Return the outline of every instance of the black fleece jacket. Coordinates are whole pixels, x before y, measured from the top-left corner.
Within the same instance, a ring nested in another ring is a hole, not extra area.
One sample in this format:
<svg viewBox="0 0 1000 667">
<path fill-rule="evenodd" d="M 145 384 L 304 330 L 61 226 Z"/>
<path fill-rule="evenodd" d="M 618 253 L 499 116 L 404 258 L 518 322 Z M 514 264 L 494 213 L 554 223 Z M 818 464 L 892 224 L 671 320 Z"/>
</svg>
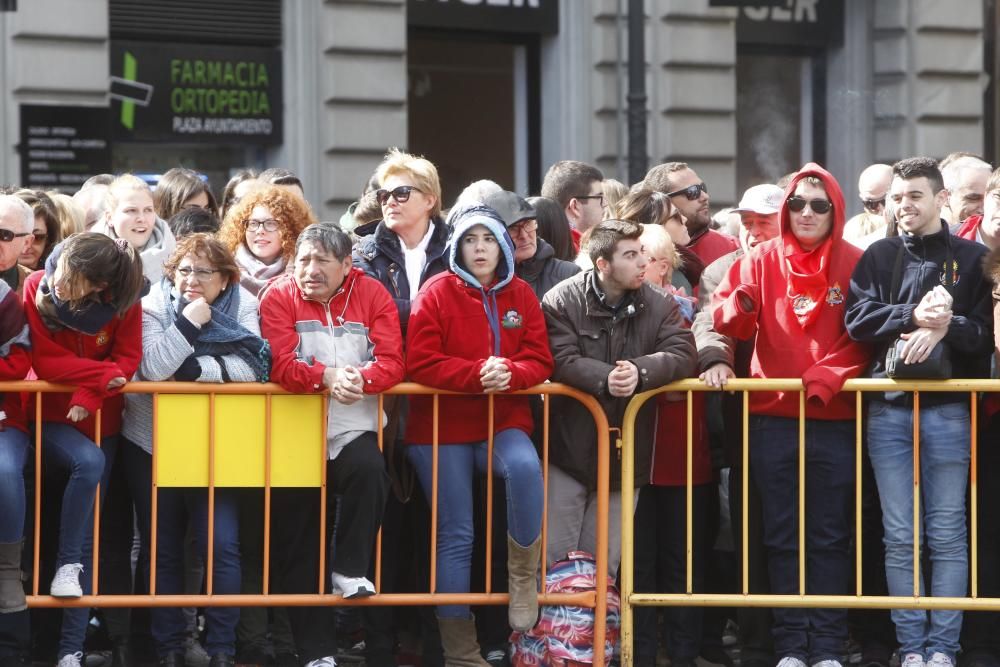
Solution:
<svg viewBox="0 0 1000 667">
<path fill-rule="evenodd" d="M 984 272 L 984 260 L 988 250 L 979 244 L 951 235 L 943 220 L 939 231 L 922 237 L 903 235 L 879 240 L 868 248 L 854 270 L 846 303 L 845 320 L 848 333 L 854 340 L 875 343 L 875 351 L 868 377 L 885 378 L 885 358 L 888 347 L 903 333 L 914 331 L 913 311 L 925 294 L 937 285 L 946 286 L 945 265 L 950 245 L 952 259 L 953 285 L 950 290 L 953 300 L 953 317 L 944 340 L 950 347 L 954 378 L 987 378 L 990 374 L 990 357 L 993 347 L 992 284 Z M 894 265 L 901 244 L 903 253 L 900 287 L 894 304 L 890 304 L 890 290 Z M 884 394 L 870 393 L 866 397 L 899 405 L 911 405 L 912 397 L 897 391 Z M 964 393 L 927 394 L 922 403 L 931 405 L 968 400 Z"/>
</svg>

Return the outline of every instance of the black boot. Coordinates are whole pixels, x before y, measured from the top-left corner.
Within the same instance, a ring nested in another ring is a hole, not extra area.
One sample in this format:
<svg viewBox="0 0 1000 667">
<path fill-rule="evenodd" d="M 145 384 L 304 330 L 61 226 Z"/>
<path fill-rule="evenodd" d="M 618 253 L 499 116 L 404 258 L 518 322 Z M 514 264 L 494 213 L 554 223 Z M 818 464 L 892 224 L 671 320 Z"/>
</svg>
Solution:
<svg viewBox="0 0 1000 667">
<path fill-rule="evenodd" d="M 112 650 L 111 661 L 111 667 L 132 667 L 133 664 L 130 650 L 127 641 L 115 643 Z"/>
</svg>

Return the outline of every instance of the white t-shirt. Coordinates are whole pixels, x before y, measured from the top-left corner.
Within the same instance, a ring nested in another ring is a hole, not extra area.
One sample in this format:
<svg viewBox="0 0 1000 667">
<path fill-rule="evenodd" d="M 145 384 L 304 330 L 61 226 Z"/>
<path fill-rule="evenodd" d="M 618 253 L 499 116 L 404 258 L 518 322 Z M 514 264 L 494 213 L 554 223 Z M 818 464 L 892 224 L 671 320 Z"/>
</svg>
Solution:
<svg viewBox="0 0 1000 667">
<path fill-rule="evenodd" d="M 434 229 L 434 223 L 429 220 L 427 233 L 414 249 L 408 249 L 401 238 L 398 239 L 404 256 L 406 274 L 409 286 L 409 295 L 411 300 L 415 297 L 420 283 L 420 278 L 426 262 L 426 249 L 432 237 Z"/>
</svg>

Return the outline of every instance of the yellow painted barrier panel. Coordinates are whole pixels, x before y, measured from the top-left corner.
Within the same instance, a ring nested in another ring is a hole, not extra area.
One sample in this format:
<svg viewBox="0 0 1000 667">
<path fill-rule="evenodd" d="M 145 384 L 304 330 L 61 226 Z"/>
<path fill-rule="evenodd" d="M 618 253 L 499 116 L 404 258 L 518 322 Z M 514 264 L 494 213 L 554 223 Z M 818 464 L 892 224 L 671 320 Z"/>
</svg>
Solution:
<svg viewBox="0 0 1000 667">
<path fill-rule="evenodd" d="M 209 479 L 210 399 L 208 395 L 160 394 L 157 398 L 157 485 L 161 487 L 207 487 Z M 319 487 L 326 448 L 325 427 L 321 396 L 273 395 L 271 399 L 271 482 L 273 487 Z M 263 487 L 265 482 L 266 418 L 266 397 L 259 395 L 216 395 L 215 400 L 215 482 L 217 487 Z"/>
</svg>

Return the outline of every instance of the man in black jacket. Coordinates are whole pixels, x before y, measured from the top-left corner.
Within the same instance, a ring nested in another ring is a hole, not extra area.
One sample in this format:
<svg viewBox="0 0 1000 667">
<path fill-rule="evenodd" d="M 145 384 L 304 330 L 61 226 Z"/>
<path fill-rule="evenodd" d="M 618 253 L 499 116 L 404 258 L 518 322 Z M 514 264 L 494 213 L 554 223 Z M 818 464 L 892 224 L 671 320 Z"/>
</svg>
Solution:
<svg viewBox="0 0 1000 667">
<path fill-rule="evenodd" d="M 992 288 L 983 273 L 984 247 L 950 235 L 940 211 L 948 196 L 934 159 L 910 158 L 894 164 L 889 196 L 898 217 L 900 235 L 874 242 L 863 255 L 852 276 L 844 319 L 851 338 L 876 344 L 870 377 L 886 377 L 886 354 L 899 338 L 905 341 L 899 354 L 903 365 L 924 362 L 942 344 L 952 364 L 952 378 L 989 377 L 992 346 Z M 970 458 L 970 416 L 965 393 L 924 393 L 920 401 L 920 476 L 922 521 L 933 569 L 929 590 L 934 596 L 965 596 L 968 578 L 965 501 Z M 891 596 L 913 595 L 913 494 L 913 396 L 902 392 L 868 393 L 868 448 L 882 504 L 887 578 Z M 902 667 L 954 667 L 963 612 L 946 610 L 929 613 L 919 610 L 893 610 Z"/>
</svg>

